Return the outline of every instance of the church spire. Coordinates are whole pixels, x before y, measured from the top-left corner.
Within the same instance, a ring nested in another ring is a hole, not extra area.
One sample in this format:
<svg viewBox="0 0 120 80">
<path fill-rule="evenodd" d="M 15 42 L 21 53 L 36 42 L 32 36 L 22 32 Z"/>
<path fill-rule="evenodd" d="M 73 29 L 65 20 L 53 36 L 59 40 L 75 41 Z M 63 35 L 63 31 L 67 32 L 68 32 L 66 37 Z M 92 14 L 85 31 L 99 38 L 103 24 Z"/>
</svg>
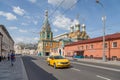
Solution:
<svg viewBox="0 0 120 80">
<path fill-rule="evenodd" d="M 51 30 L 48 18 L 48 10 L 46 10 L 45 13 L 45 17 L 42 28 L 42 31 L 51 31 Z"/>
<path fill-rule="evenodd" d="M 48 18 L 48 10 L 46 10 L 45 13 L 45 17 Z"/>
<path fill-rule="evenodd" d="M 48 10 L 46 10 L 45 13 L 45 18 L 44 23 L 44 27 L 48 27 L 49 26 L 48 15 Z"/>
</svg>

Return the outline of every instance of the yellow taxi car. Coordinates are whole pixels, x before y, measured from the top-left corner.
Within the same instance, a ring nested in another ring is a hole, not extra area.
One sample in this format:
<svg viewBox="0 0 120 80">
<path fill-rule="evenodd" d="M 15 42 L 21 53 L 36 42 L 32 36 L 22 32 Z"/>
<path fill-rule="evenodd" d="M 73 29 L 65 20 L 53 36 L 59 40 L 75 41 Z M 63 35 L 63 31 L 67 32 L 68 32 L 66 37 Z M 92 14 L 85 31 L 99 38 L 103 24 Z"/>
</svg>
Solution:
<svg viewBox="0 0 120 80">
<path fill-rule="evenodd" d="M 58 55 L 57 56 L 51 55 L 53 56 L 49 56 L 47 59 L 48 66 L 49 65 L 53 66 L 55 69 L 57 68 L 70 67 L 70 61 L 62 56 Z"/>
</svg>

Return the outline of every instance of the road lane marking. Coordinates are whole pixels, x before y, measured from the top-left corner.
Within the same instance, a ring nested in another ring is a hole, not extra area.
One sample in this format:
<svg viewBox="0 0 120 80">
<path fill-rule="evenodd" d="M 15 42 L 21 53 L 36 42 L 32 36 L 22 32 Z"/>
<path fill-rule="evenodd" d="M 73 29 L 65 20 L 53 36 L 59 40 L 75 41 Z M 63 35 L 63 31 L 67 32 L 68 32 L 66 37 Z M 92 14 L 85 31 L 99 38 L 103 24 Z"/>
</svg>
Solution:
<svg viewBox="0 0 120 80">
<path fill-rule="evenodd" d="M 110 79 L 99 75 L 95 75 L 98 77 L 102 79 L 108 80 L 112 80 Z"/>
<path fill-rule="evenodd" d="M 74 68 L 70 68 L 73 70 L 79 71 L 81 70 Z"/>
<path fill-rule="evenodd" d="M 99 66 L 88 64 L 75 62 L 71 62 L 71 63 L 78 64 L 86 66 L 93 67 L 97 68 L 104 69 L 112 71 L 120 72 L 120 69 L 111 68 Z"/>
</svg>

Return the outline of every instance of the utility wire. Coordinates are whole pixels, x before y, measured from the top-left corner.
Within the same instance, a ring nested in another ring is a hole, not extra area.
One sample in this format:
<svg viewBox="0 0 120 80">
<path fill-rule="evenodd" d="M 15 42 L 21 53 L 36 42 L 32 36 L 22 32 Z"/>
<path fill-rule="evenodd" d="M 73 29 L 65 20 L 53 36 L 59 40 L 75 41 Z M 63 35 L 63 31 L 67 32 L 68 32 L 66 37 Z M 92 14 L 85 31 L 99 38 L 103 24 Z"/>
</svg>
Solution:
<svg viewBox="0 0 120 80">
<path fill-rule="evenodd" d="M 77 0 L 77 2 L 75 3 L 69 8 L 62 13 L 64 14 L 70 10 L 72 8 L 78 3 L 82 0 Z"/>
<path fill-rule="evenodd" d="M 51 18 L 58 9 L 64 2 L 65 0 L 61 1 L 60 3 L 50 15 L 48 18 Z M 64 14 L 70 10 L 72 8 L 78 3 L 82 0 L 77 0 L 77 2 L 75 3 L 69 8 L 62 13 Z M 42 23 L 41 28 L 43 25 Z"/>
<path fill-rule="evenodd" d="M 59 5 L 58 4 L 58 8 L 57 6 L 53 12 L 52 12 L 48 18 L 53 16 L 54 14 L 57 10 L 64 2 L 66 0 L 62 0 L 64 1 L 61 1 Z"/>
<path fill-rule="evenodd" d="M 58 4 L 58 5 L 55 9 L 50 15 L 50 16 L 47 17 L 49 18 L 53 16 L 53 15 L 57 10 L 64 2 L 66 0 L 64 0 L 59 3 L 61 4 Z M 40 26 L 42 29 L 43 24 L 42 22 L 42 25 Z"/>
</svg>

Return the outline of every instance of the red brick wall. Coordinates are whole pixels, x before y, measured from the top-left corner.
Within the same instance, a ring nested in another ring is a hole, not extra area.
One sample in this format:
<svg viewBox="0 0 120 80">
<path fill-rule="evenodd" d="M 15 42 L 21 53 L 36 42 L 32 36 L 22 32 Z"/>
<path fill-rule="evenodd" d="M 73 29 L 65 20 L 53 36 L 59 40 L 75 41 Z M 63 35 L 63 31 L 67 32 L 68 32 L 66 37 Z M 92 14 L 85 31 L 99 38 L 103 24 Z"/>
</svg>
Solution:
<svg viewBox="0 0 120 80">
<path fill-rule="evenodd" d="M 83 49 L 84 53 L 84 57 L 86 54 L 88 56 L 93 55 L 93 57 L 101 57 L 102 59 L 103 51 L 103 42 L 93 42 L 95 43 L 90 43 L 88 44 L 89 43 L 85 44 L 81 44 L 66 46 L 64 49 L 64 54 L 67 55 L 68 55 L 68 52 L 71 57 L 74 53 L 74 51 L 82 51 Z M 104 42 L 107 43 L 107 47 L 105 51 L 105 55 L 106 53 L 107 58 L 112 58 L 112 56 L 118 56 L 116 57 L 120 58 L 120 39 L 116 40 L 111 40 Z M 117 48 L 113 48 L 112 45 L 113 42 L 117 42 Z M 93 45 L 93 48 L 91 48 L 91 45 Z M 87 44 L 87 48 L 86 47 Z"/>
</svg>

